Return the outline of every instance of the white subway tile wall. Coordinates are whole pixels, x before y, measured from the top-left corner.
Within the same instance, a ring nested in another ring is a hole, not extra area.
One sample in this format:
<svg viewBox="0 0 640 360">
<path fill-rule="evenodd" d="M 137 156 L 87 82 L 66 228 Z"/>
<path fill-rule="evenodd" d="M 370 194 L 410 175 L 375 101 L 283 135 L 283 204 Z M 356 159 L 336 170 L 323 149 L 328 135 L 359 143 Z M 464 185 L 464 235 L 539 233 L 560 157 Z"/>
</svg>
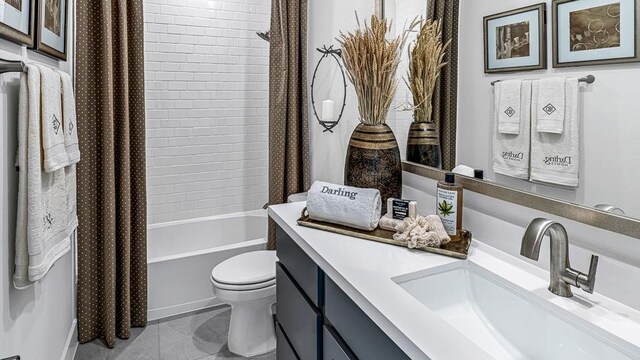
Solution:
<svg viewBox="0 0 640 360">
<path fill-rule="evenodd" d="M 270 24 L 270 0 L 144 0 L 145 29 L 145 73 L 147 120 L 147 146 L 148 210 L 150 224 L 258 209 L 266 203 L 268 198 L 268 43 L 256 36 L 256 31 L 266 31 Z"/>
</svg>

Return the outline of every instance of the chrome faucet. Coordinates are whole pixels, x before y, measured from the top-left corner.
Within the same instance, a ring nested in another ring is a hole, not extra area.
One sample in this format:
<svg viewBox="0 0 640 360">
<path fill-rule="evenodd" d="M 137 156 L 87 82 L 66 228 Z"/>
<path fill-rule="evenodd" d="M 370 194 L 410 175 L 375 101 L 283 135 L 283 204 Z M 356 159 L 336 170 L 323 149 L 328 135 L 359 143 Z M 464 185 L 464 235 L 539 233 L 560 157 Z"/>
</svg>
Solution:
<svg viewBox="0 0 640 360">
<path fill-rule="evenodd" d="M 551 248 L 550 255 L 550 280 L 549 291 L 559 296 L 565 297 L 569 297 L 573 296 L 570 286 L 575 286 L 589 293 L 593 293 L 593 291 L 598 260 L 598 256 L 592 255 L 588 275 L 575 270 L 570 267 L 568 252 L 568 236 L 565 227 L 557 222 L 542 218 L 535 218 L 528 226 L 523 236 L 520 254 L 523 256 L 533 260 L 539 260 L 540 245 L 544 236 L 548 231 L 549 235 Z"/>
</svg>

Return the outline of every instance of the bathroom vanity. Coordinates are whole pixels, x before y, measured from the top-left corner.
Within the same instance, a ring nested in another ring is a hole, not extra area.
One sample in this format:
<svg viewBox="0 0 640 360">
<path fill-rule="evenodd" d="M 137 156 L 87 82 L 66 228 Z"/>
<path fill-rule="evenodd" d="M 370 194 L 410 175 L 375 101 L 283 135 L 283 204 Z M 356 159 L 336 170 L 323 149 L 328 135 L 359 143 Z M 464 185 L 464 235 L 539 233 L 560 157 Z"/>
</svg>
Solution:
<svg viewBox="0 0 640 360">
<path fill-rule="evenodd" d="M 278 359 L 500 359 L 523 358 L 566 359 L 640 359 L 640 312 L 598 294 L 577 293 L 572 299 L 559 297 L 547 291 L 550 273 L 475 240 L 468 260 L 460 260 L 359 239 L 303 227 L 296 224 L 305 202 L 270 206 L 269 215 L 277 224 L 278 255 L 277 276 L 277 311 Z"/>
</svg>

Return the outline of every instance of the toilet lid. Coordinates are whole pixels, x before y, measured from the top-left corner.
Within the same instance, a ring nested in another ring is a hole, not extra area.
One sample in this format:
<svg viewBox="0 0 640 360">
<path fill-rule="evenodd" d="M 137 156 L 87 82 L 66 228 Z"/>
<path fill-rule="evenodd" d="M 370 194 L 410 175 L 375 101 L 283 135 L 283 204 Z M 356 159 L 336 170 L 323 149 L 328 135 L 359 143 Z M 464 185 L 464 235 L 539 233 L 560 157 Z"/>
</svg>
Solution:
<svg viewBox="0 0 640 360">
<path fill-rule="evenodd" d="M 275 251 L 256 251 L 244 253 L 233 257 L 226 260 L 217 265 L 212 271 L 211 277 L 215 282 L 224 284 L 239 285 L 246 285 L 263 283 L 275 279 L 276 274 L 276 256 Z"/>
</svg>

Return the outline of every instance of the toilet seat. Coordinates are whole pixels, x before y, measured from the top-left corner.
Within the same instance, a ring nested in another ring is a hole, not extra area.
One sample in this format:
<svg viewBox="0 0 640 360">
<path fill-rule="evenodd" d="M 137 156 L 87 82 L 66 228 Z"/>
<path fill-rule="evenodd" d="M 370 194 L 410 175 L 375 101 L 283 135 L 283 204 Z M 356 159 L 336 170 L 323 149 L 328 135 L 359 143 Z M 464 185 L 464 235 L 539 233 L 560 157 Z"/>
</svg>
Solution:
<svg viewBox="0 0 640 360">
<path fill-rule="evenodd" d="M 267 287 L 274 285 L 276 283 L 276 279 L 274 278 L 270 280 L 264 282 L 249 284 L 244 284 L 240 285 L 223 283 L 215 280 L 212 276 L 211 281 L 215 287 L 226 290 L 237 291 L 245 291 L 261 289 Z"/>
<path fill-rule="evenodd" d="M 212 270 L 211 279 L 213 285 L 221 289 L 237 291 L 243 291 L 254 290 L 264 288 L 275 284 L 276 260 L 277 262 L 275 251 L 264 250 L 245 253 L 235 256 L 224 261 L 219 264 Z"/>
</svg>

